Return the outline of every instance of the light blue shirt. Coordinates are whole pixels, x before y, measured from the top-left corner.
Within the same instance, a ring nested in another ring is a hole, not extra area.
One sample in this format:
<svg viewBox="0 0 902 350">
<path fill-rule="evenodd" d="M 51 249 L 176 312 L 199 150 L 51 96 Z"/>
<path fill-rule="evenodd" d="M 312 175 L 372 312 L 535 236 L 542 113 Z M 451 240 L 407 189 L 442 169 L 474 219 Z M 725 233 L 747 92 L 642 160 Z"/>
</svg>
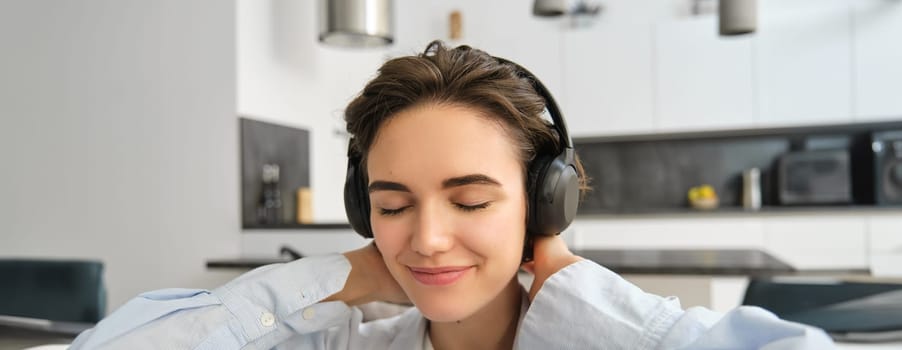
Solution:
<svg viewBox="0 0 902 350">
<path fill-rule="evenodd" d="M 421 349 L 429 345 L 424 318 L 415 307 L 393 318 L 364 322 L 362 312 L 341 302 L 319 302 L 343 288 L 351 267 L 342 254 L 306 258 L 285 264 L 268 265 L 247 273 L 213 291 L 180 289 L 169 289 L 145 293 L 132 300 L 76 339 L 70 349 L 403 349 Z M 699 307 L 683 310 L 675 298 L 664 298 L 646 293 L 607 269 L 589 260 L 583 260 L 566 267 L 548 278 L 521 318 L 515 341 L 516 349 L 828 349 L 836 348 L 829 337 L 818 329 L 781 320 L 763 309 L 752 307 L 740 307 L 724 315 Z"/>
</svg>

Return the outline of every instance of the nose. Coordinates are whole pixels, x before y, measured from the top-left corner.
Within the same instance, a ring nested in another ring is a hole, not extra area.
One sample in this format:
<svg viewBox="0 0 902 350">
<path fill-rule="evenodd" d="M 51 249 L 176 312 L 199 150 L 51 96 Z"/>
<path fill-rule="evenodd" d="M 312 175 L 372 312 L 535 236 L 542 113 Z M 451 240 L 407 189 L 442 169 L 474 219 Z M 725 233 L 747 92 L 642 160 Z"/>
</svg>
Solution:
<svg viewBox="0 0 902 350">
<path fill-rule="evenodd" d="M 423 256 L 430 256 L 450 250 L 453 246 L 454 240 L 447 218 L 449 217 L 446 212 L 443 214 L 439 205 L 421 205 L 417 215 L 417 222 L 410 240 L 411 249 Z"/>
</svg>

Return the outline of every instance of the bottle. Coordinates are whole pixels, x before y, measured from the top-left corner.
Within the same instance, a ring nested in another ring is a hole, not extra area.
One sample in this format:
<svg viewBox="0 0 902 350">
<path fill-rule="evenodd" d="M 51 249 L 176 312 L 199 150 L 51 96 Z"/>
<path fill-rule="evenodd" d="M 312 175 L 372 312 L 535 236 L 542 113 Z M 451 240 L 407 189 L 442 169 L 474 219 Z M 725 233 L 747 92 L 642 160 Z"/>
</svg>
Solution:
<svg viewBox="0 0 902 350">
<path fill-rule="evenodd" d="M 261 169 L 261 189 L 257 205 L 256 218 L 257 224 L 264 225 L 268 223 L 268 212 L 267 207 L 270 200 L 270 189 L 269 189 L 271 180 L 269 164 L 264 164 Z"/>
<path fill-rule="evenodd" d="M 760 171 L 758 168 L 751 168 L 743 172 L 742 177 L 743 189 L 742 193 L 743 203 L 743 207 L 748 210 L 759 210 L 761 207 L 761 194 Z"/>
<path fill-rule="evenodd" d="M 270 164 L 270 196 L 267 207 L 268 211 L 268 224 L 278 224 L 282 222 L 282 203 L 279 183 L 280 179 L 280 169 L 278 164 Z"/>
<path fill-rule="evenodd" d="M 257 220 L 258 224 L 269 225 L 281 223 L 281 213 L 282 207 L 281 196 L 279 186 L 279 166 L 276 164 L 264 164 L 262 167 L 261 180 L 262 178 L 262 187 L 260 199 L 258 202 L 257 215 Z"/>
<path fill-rule="evenodd" d="M 312 201 L 312 193 L 310 187 L 299 187 L 296 193 L 297 208 L 296 221 L 299 224 L 310 224 L 313 222 Z"/>
</svg>

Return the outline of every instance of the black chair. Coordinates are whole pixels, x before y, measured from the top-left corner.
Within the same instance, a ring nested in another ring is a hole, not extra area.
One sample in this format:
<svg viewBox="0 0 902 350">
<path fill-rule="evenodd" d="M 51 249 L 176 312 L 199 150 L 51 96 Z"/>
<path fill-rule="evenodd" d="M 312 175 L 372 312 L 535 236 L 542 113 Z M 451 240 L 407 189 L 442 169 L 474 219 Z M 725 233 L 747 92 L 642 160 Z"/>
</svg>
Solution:
<svg viewBox="0 0 902 350">
<path fill-rule="evenodd" d="M 747 287 L 743 305 L 759 306 L 772 312 L 781 318 L 822 328 L 836 338 L 840 338 L 844 335 L 886 332 L 898 333 L 902 328 L 902 284 L 849 282 L 821 283 L 781 282 L 769 279 L 752 279 Z"/>
<path fill-rule="evenodd" d="M 103 263 L 96 261 L 54 260 L 0 259 L 0 315 L 21 317 L 71 323 L 94 324 L 104 316 L 106 311 L 106 292 L 103 282 Z"/>
</svg>

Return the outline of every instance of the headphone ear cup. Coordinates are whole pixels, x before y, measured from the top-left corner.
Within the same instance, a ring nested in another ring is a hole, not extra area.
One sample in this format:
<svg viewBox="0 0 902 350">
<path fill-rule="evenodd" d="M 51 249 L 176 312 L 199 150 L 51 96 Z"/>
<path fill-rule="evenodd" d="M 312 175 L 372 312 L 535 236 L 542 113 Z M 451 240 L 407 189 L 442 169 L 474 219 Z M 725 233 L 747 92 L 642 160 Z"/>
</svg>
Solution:
<svg viewBox="0 0 902 350">
<path fill-rule="evenodd" d="M 568 227 L 574 218 L 578 207 L 579 197 L 579 177 L 572 163 L 568 161 L 567 150 L 551 160 L 541 159 L 535 163 L 536 169 L 535 181 L 532 193 L 530 193 L 531 201 L 530 217 L 528 225 L 528 229 L 531 234 L 546 235 L 557 235 Z"/>
<path fill-rule="evenodd" d="M 359 162 L 355 157 L 349 158 L 344 189 L 344 199 L 345 209 L 350 225 L 357 233 L 366 238 L 372 238 L 373 236 L 369 222 L 370 210 L 369 198 L 363 187 L 362 178 L 359 173 Z"/>
<path fill-rule="evenodd" d="M 554 233 L 547 233 L 544 227 L 548 210 L 548 200 L 544 194 L 549 190 L 545 184 L 549 168 L 554 159 L 553 157 L 546 155 L 538 155 L 536 159 L 532 162 L 530 171 L 529 212 L 529 217 L 527 229 L 531 236 L 540 235 L 554 235 Z"/>
</svg>

